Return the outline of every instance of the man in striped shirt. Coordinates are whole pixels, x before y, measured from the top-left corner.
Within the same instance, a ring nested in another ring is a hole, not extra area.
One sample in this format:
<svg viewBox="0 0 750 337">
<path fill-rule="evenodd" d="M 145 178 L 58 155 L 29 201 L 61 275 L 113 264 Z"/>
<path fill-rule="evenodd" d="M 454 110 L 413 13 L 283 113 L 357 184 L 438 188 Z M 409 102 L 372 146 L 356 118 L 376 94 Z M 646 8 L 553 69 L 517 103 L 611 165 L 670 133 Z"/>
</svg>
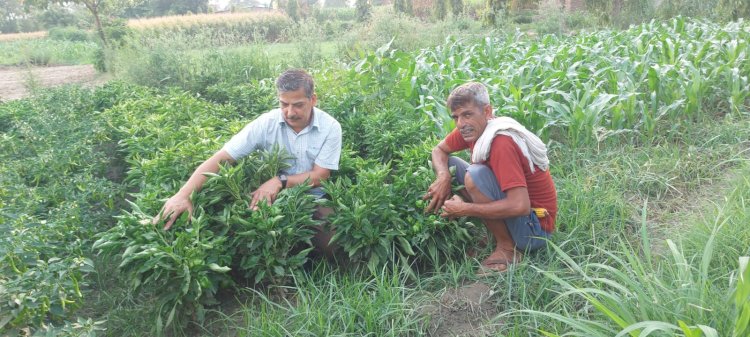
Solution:
<svg viewBox="0 0 750 337">
<path fill-rule="evenodd" d="M 294 157 L 292 167 L 265 182 L 253 192 L 250 207 L 255 210 L 260 202 L 272 203 L 282 189 L 309 182 L 313 187 L 310 192 L 318 197 L 323 197 L 323 192 L 319 187 L 321 181 L 328 178 L 332 170 L 338 169 L 341 150 L 342 134 L 340 124 L 326 112 L 315 107 L 317 100 L 312 77 L 304 70 L 290 69 L 281 74 L 276 82 L 278 96 L 280 107 L 260 116 L 248 124 L 228 141 L 223 147 L 200 165 L 178 192 L 167 201 L 158 215 L 151 221 L 155 224 L 166 218 L 164 229 L 168 230 L 179 216 L 186 211 L 192 214 L 193 206 L 189 196 L 195 191 L 199 191 L 208 178 L 203 174 L 209 172 L 218 173 L 220 164 L 225 162 L 232 163 L 258 149 L 270 149 L 276 146 L 283 148 Z M 326 247 L 330 237 L 326 235 L 315 239 L 323 240 Z M 321 217 L 327 214 L 317 214 Z"/>
</svg>

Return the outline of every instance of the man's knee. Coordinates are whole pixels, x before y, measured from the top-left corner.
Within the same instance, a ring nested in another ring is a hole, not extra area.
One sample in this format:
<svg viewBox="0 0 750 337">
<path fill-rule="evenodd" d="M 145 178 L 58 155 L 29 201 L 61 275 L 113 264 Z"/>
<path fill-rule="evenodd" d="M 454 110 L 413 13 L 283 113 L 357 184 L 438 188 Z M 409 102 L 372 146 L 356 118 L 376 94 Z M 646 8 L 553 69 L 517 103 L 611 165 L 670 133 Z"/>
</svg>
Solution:
<svg viewBox="0 0 750 337">
<path fill-rule="evenodd" d="M 464 186 L 467 190 L 471 191 L 475 191 L 477 188 L 477 187 L 472 178 L 471 173 L 467 171 L 464 176 Z"/>
</svg>

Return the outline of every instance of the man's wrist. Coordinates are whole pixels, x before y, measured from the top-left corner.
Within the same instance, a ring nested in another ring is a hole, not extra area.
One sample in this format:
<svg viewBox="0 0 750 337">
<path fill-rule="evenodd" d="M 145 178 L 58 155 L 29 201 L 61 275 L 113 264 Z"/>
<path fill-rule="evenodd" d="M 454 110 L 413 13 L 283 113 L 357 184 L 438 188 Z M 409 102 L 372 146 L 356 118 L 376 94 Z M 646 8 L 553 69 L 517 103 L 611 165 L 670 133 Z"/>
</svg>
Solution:
<svg viewBox="0 0 750 337">
<path fill-rule="evenodd" d="M 288 177 L 284 174 L 280 174 L 275 177 L 279 180 L 281 187 L 281 189 L 285 189 L 287 185 L 288 179 Z"/>
</svg>

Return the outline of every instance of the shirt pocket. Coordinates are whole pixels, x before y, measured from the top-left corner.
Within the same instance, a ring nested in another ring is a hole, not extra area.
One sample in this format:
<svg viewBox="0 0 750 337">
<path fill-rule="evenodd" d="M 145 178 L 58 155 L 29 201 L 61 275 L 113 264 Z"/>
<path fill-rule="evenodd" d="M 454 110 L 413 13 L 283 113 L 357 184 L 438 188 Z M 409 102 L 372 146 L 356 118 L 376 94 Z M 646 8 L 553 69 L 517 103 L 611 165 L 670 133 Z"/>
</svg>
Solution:
<svg viewBox="0 0 750 337">
<path fill-rule="evenodd" d="M 320 153 L 321 149 L 321 146 L 316 146 L 312 145 L 307 147 L 306 151 L 306 155 L 308 160 L 313 163 Z"/>
</svg>

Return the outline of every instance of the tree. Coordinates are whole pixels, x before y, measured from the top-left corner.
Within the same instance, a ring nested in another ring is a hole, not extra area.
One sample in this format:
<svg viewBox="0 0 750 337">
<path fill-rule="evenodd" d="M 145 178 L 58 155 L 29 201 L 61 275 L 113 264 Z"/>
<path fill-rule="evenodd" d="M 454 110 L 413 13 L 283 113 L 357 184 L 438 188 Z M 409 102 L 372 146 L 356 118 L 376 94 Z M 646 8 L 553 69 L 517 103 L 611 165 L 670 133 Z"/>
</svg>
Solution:
<svg viewBox="0 0 750 337">
<path fill-rule="evenodd" d="M 18 19 L 24 16 L 23 13 L 23 9 L 19 1 L 20 0 L 0 0 L 0 33 L 14 33 L 18 32 Z"/>
<path fill-rule="evenodd" d="M 300 8 L 297 0 L 289 0 L 287 4 L 287 6 L 286 11 L 288 15 L 294 22 L 298 22 L 300 18 L 299 15 Z"/>
<path fill-rule="evenodd" d="M 114 11 L 133 6 L 141 2 L 138 0 L 25 0 L 24 4 L 27 8 L 30 6 L 46 9 L 52 4 L 57 4 L 72 3 L 84 5 L 94 18 L 95 23 L 95 27 L 104 46 L 108 45 L 107 39 L 102 26 L 102 22 L 101 18 L 102 12 L 107 10 Z"/>
<path fill-rule="evenodd" d="M 498 19 L 498 15 L 502 15 L 502 13 L 505 7 L 505 0 L 487 0 L 484 19 L 486 25 L 493 26 L 497 24 Z"/>
<path fill-rule="evenodd" d="M 358 21 L 366 21 L 370 16 L 371 7 L 369 1 L 367 0 L 356 0 L 355 7 L 356 7 L 357 17 Z"/>
<path fill-rule="evenodd" d="M 451 8 L 453 15 L 457 17 L 460 16 L 463 12 L 464 7 L 464 3 L 463 0 L 450 0 Z"/>
<path fill-rule="evenodd" d="M 440 20 L 444 20 L 447 15 L 447 0 L 433 0 L 434 8 L 434 14 L 436 19 Z"/>
<path fill-rule="evenodd" d="M 722 19 L 727 19 L 722 16 L 726 16 L 731 17 L 731 20 L 736 21 L 740 18 L 750 18 L 750 3 L 746 0 L 719 0 L 718 12 Z"/>
</svg>

